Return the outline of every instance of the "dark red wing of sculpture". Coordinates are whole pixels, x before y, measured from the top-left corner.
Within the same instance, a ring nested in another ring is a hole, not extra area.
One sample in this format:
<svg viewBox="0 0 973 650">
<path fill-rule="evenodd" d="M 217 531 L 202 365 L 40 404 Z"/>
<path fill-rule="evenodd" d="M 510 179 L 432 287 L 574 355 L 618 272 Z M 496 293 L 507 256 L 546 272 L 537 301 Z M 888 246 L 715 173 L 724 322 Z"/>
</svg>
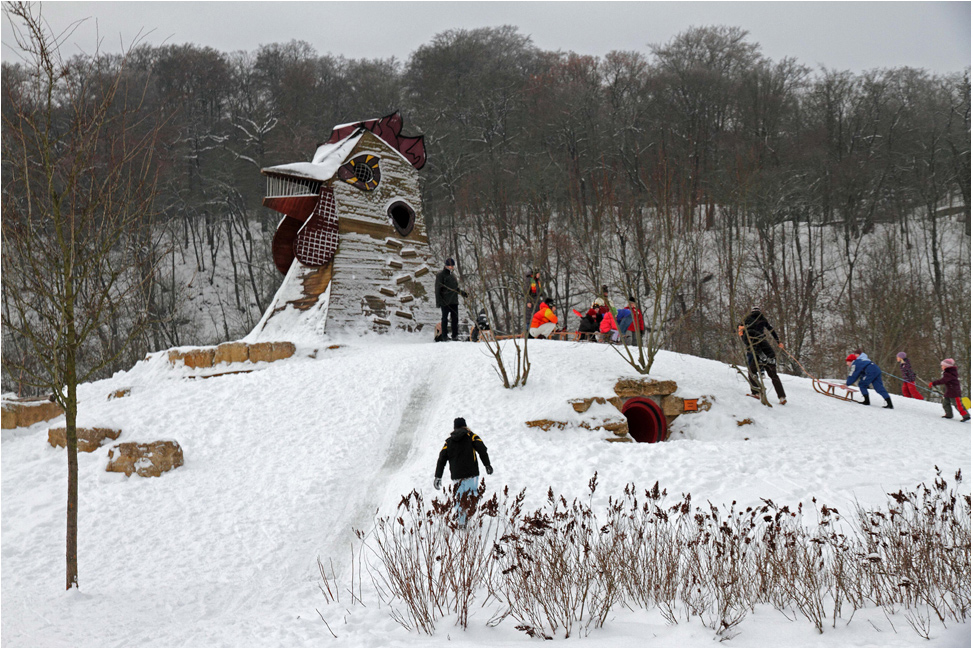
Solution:
<svg viewBox="0 0 973 650">
<path fill-rule="evenodd" d="M 294 253 L 298 260 L 304 264 L 313 267 L 322 266 L 330 263 L 336 251 L 338 243 L 338 219 L 333 189 L 329 185 L 321 188 L 320 199 L 311 217 L 299 231 L 294 241 Z"/>
<path fill-rule="evenodd" d="M 343 126 L 332 131 L 327 143 L 336 143 L 350 135 L 360 128 L 368 130 L 397 150 L 418 170 L 424 166 L 426 158 L 424 146 L 424 136 L 409 137 L 400 135 L 403 122 L 400 114 L 396 112 L 380 119 L 369 120 Z"/>
</svg>

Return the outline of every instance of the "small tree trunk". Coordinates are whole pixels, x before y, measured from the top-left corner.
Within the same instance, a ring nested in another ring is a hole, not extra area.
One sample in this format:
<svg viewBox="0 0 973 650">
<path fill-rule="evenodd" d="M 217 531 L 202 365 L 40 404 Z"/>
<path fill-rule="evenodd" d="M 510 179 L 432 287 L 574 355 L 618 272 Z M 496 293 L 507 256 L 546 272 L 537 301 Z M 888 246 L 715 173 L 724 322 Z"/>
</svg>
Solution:
<svg viewBox="0 0 973 650">
<path fill-rule="evenodd" d="M 78 587 L 78 552 L 77 548 L 78 530 L 78 459 L 77 436 L 77 339 L 74 317 L 74 297 L 72 285 L 69 278 L 65 299 L 65 311 L 67 331 L 65 378 L 67 392 L 64 406 L 66 419 L 66 440 L 68 464 L 68 489 L 66 535 L 66 590 Z"/>
</svg>

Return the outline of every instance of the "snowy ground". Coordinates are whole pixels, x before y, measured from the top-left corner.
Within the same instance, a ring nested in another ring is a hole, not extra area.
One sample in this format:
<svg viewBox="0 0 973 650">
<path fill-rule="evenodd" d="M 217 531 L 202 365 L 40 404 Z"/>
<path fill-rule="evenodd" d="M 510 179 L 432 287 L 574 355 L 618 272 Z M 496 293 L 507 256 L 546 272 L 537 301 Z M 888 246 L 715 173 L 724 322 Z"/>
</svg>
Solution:
<svg viewBox="0 0 973 650">
<path fill-rule="evenodd" d="M 656 445 L 606 443 L 600 434 L 578 428 L 545 432 L 524 426 L 532 419 L 578 420 L 567 399 L 610 395 L 616 379 L 635 373 L 606 345 L 531 341 L 532 372 L 526 389 L 504 390 L 483 347 L 473 344 L 433 344 L 420 337 L 330 339 L 312 360 L 305 344 L 294 359 L 262 366 L 257 372 L 193 381 L 158 358 L 81 389 L 80 425 L 121 427 L 123 441 L 177 440 L 185 451 L 185 466 L 153 480 L 105 472 L 108 447 L 80 456 L 80 592 L 64 592 L 65 451 L 46 444 L 47 423 L 2 433 L 2 646 L 521 646 L 535 643 L 506 623 L 491 629 L 478 614 L 465 633 L 444 620 L 433 638 L 405 631 L 365 592 L 365 606 L 325 604 L 315 560 L 332 558 L 346 583 L 353 527 L 368 528 L 375 512 L 390 513 L 401 495 L 416 487 L 431 495 L 436 456 L 455 416 L 463 416 L 488 445 L 495 469 L 487 489 L 527 487 L 530 499 L 540 502 L 550 487 L 568 497 L 586 495 L 588 479 L 597 471 L 602 502 L 629 482 L 648 489 L 656 480 L 672 494 L 691 492 L 695 502 L 756 504 L 761 496 L 792 506 L 812 498 L 849 513 L 853 503 L 884 505 L 886 493 L 933 480 L 936 465 L 950 478 L 959 469 L 971 476 L 970 425 L 940 419 L 940 405 L 895 397 L 895 411 L 840 402 L 814 394 L 807 379 L 783 376 L 790 403 L 769 409 L 746 397 L 746 382 L 728 365 L 664 352 L 653 369 L 653 377 L 677 380 L 681 397 L 714 396 L 713 410 L 678 418 L 672 440 Z M 728 646 L 970 646 L 970 624 L 934 629 L 931 643 L 921 639 L 902 621 L 890 621 L 879 611 L 862 611 L 850 622 L 817 634 L 807 621 L 790 622 L 772 609 L 758 610 L 743 622 Z M 604 628 L 585 638 L 548 642 L 554 646 L 719 646 L 711 630 L 696 622 L 667 626 L 660 616 L 620 609 Z M 107 400 L 119 388 L 132 388 L 129 397 Z M 335 639 L 315 610 L 326 615 Z"/>
</svg>

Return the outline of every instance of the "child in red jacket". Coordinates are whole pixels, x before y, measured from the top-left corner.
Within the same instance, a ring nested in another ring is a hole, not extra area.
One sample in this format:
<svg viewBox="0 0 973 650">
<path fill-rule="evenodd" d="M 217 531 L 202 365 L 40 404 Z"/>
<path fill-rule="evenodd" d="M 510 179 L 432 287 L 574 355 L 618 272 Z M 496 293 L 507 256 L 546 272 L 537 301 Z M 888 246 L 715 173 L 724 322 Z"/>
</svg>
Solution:
<svg viewBox="0 0 973 650">
<path fill-rule="evenodd" d="M 951 357 L 943 360 L 940 364 L 943 372 L 942 378 L 928 383 L 931 389 L 934 385 L 942 385 L 944 388 L 943 404 L 945 412 L 944 419 L 951 419 L 953 416 L 950 400 L 954 400 L 958 410 L 962 416 L 962 422 L 966 422 L 971 419 L 969 414 L 963 406 L 961 388 L 957 369 L 954 361 Z"/>
</svg>

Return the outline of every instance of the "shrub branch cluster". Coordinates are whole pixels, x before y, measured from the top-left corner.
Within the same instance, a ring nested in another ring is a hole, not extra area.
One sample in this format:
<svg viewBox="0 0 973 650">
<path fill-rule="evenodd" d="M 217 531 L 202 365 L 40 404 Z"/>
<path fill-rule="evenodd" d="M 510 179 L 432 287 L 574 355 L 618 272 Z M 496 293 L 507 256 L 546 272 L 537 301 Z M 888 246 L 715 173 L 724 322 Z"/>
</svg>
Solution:
<svg viewBox="0 0 973 650">
<path fill-rule="evenodd" d="M 455 497 L 438 495 L 429 501 L 417 490 L 403 497 L 394 516 L 379 518 L 373 531 L 357 535 L 361 542 L 359 574 L 365 569 L 393 618 L 407 629 L 432 635 L 442 619 L 451 619 L 465 630 L 478 607 L 486 611 L 487 625 L 495 626 L 507 620 L 533 638 L 584 636 L 603 626 L 615 607 L 659 612 L 670 624 L 699 621 L 722 639 L 733 638 L 740 623 L 760 605 L 770 605 L 792 620 L 805 618 L 821 633 L 841 621 L 850 622 L 859 609 L 879 607 L 890 617 L 900 612 L 919 636 L 928 639 L 934 627 L 967 620 L 970 614 L 970 497 L 955 492 L 963 477 L 957 471 L 952 489 L 938 470 L 932 486 L 921 484 L 914 490 L 891 493 L 885 507 L 874 509 L 857 504 L 847 516 L 815 499 L 794 508 L 765 499 L 757 506 L 694 504 L 690 493 L 674 499 L 656 483 L 649 491 L 627 484 L 621 496 L 612 496 L 600 517 L 591 506 L 598 484 L 596 473 L 589 482 L 588 497 L 570 501 L 549 489 L 544 506 L 531 510 L 526 507 L 526 490 L 485 496 L 482 482 L 475 502 L 457 504 Z M 457 505 L 469 511 L 466 526 L 459 526 Z"/>
</svg>

